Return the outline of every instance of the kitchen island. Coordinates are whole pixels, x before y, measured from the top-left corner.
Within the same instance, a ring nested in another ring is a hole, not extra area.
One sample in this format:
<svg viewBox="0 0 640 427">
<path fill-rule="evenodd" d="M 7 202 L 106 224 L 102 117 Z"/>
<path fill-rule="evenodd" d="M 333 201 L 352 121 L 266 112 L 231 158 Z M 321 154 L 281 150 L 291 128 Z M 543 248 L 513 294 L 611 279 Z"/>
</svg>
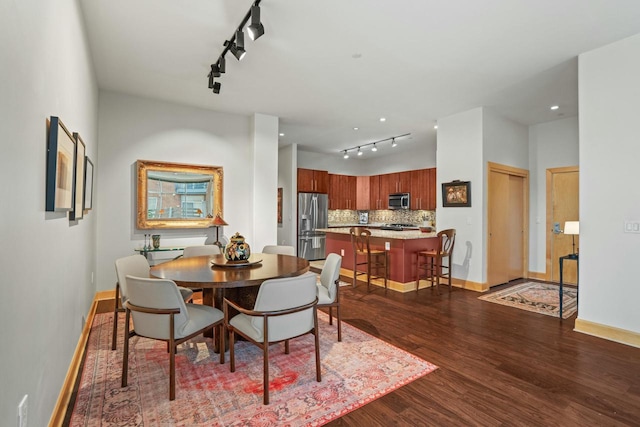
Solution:
<svg viewBox="0 0 640 427">
<path fill-rule="evenodd" d="M 403 292 L 415 290 L 416 262 L 416 252 L 423 250 L 436 249 L 438 244 L 437 233 L 433 232 L 425 233 L 418 230 L 405 230 L 401 231 L 385 230 L 370 228 L 371 234 L 370 242 L 372 249 L 388 250 L 390 266 L 388 288 Z M 352 278 L 354 264 L 354 260 L 349 227 L 331 228 L 318 230 L 326 233 L 326 253 L 336 253 L 343 256 L 342 269 L 350 270 Z M 383 280 L 372 280 L 372 284 L 383 286 Z M 362 265 L 358 271 L 365 271 Z M 424 286 L 427 282 L 422 282 L 420 286 Z"/>
</svg>

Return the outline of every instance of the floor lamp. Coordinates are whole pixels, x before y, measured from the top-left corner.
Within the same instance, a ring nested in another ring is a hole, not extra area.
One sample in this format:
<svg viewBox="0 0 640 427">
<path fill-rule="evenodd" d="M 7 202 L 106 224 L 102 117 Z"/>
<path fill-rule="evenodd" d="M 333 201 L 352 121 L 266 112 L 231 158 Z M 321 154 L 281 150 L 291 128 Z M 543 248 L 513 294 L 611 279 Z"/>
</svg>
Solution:
<svg viewBox="0 0 640 427">
<path fill-rule="evenodd" d="M 216 227 L 216 240 L 213 245 L 217 245 L 222 251 L 224 248 L 222 244 L 219 240 L 219 228 L 222 226 L 226 226 L 228 225 L 221 217 L 219 213 L 218 212 L 212 222 L 212 227 Z"/>
<path fill-rule="evenodd" d="M 576 256 L 577 254 L 576 250 L 575 249 L 575 235 L 579 235 L 579 221 L 566 221 L 564 227 L 564 234 L 568 235 L 572 235 L 572 255 Z"/>
</svg>

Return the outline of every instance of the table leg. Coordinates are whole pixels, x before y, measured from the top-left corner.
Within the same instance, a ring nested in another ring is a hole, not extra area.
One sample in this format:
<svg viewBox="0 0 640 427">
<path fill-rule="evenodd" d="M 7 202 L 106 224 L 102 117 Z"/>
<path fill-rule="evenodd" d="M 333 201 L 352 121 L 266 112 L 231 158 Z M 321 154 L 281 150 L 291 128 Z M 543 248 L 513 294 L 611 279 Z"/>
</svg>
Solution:
<svg viewBox="0 0 640 427">
<path fill-rule="evenodd" d="M 208 306 L 215 307 L 214 300 L 214 294 L 213 289 L 207 288 L 203 288 L 202 292 L 203 304 Z M 204 334 L 205 337 L 210 337 L 211 339 L 214 335 L 213 331 L 206 331 Z M 214 340 L 214 347 L 217 347 L 218 340 Z"/>
<path fill-rule="evenodd" d="M 563 306 L 563 259 L 561 256 L 559 260 L 560 283 L 559 284 L 559 316 L 561 320 L 562 318 Z"/>
</svg>

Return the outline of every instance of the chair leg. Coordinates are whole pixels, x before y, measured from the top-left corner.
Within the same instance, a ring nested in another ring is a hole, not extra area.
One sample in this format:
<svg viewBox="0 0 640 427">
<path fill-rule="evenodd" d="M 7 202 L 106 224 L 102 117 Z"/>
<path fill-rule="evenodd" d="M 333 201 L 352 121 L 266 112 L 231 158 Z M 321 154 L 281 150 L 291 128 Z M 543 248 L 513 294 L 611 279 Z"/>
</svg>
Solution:
<svg viewBox="0 0 640 427">
<path fill-rule="evenodd" d="M 175 400 L 175 355 L 177 350 L 177 346 L 175 342 L 174 331 L 174 314 L 169 314 L 170 322 L 169 326 L 170 330 L 169 332 L 170 340 L 169 338 L 170 351 L 170 401 Z"/>
<path fill-rule="evenodd" d="M 385 271 L 384 282 L 385 290 L 386 290 L 388 285 L 387 284 L 389 273 L 389 255 L 387 251 L 386 250 L 384 254 L 385 266 L 384 265 Z"/>
<path fill-rule="evenodd" d="M 353 272 L 353 280 L 352 287 L 354 288 L 356 287 L 357 277 L 357 255 L 355 251 L 354 253 Z"/>
<path fill-rule="evenodd" d="M 333 307 L 329 307 L 329 325 L 332 325 L 333 324 L 332 319 L 333 321 Z"/>
<path fill-rule="evenodd" d="M 128 364 L 129 342 L 130 337 L 128 332 L 129 328 L 129 319 L 130 313 L 127 308 L 125 316 L 125 336 L 123 350 L 123 365 L 121 386 L 126 388 L 128 381 Z"/>
<path fill-rule="evenodd" d="M 338 341 L 340 342 L 342 341 L 341 328 L 341 320 L 340 305 L 339 305 L 337 306 L 336 307 L 336 317 L 337 321 L 338 337 Z"/>
<path fill-rule="evenodd" d="M 290 349 L 289 340 L 287 339 L 284 344 L 285 344 L 285 354 L 289 354 L 290 353 Z"/>
<path fill-rule="evenodd" d="M 224 343 L 225 331 L 224 324 L 221 324 L 214 328 L 216 328 L 219 341 L 220 363 L 220 364 L 224 364 L 225 362 L 225 341 Z"/>
<path fill-rule="evenodd" d="M 371 275 L 371 258 L 370 254 L 367 254 L 367 291 L 370 291 Z"/>
<path fill-rule="evenodd" d="M 118 308 L 120 301 L 120 293 L 119 284 L 116 284 L 115 296 L 114 305 L 114 317 L 113 321 L 112 342 L 112 350 L 116 350 L 117 335 L 117 331 L 118 315 L 119 311 Z"/>
<path fill-rule="evenodd" d="M 264 341 L 263 348 L 263 389 L 264 387 L 263 394 L 263 402 L 265 405 L 269 404 L 269 363 L 268 359 L 269 349 L 269 343 Z M 284 345 L 288 345 L 288 342 Z"/>
<path fill-rule="evenodd" d="M 316 368 L 316 374 L 317 382 L 321 382 L 321 368 L 319 348 L 320 347 L 319 342 L 319 334 L 318 327 L 317 312 L 315 312 L 316 308 L 314 306 L 314 332 L 315 346 Z M 340 341 L 340 334 L 339 339 Z"/>
<path fill-rule="evenodd" d="M 229 327 L 229 335 L 230 357 L 230 372 L 235 372 L 235 367 L 234 346 L 235 341 L 234 336 L 234 331 L 232 326 L 230 329 Z"/>
<path fill-rule="evenodd" d="M 420 274 L 420 254 L 418 253 L 416 253 L 416 290 L 417 292 L 419 288 Z"/>
</svg>

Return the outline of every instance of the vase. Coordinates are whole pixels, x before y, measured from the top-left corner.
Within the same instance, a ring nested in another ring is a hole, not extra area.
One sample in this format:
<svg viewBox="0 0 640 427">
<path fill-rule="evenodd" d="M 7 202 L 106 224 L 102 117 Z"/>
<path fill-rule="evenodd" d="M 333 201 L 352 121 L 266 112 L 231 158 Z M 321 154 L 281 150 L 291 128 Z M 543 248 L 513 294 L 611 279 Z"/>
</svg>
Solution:
<svg viewBox="0 0 640 427">
<path fill-rule="evenodd" d="M 153 247 L 154 249 L 158 249 L 160 246 L 160 235 L 156 234 L 154 234 L 153 236 L 152 234 Z"/>
<path fill-rule="evenodd" d="M 224 254 L 225 258 L 229 261 L 245 261 L 249 259 L 250 255 L 250 248 L 249 244 L 245 242 L 245 238 L 237 232 L 230 238 L 229 243 L 225 246 Z"/>
</svg>

